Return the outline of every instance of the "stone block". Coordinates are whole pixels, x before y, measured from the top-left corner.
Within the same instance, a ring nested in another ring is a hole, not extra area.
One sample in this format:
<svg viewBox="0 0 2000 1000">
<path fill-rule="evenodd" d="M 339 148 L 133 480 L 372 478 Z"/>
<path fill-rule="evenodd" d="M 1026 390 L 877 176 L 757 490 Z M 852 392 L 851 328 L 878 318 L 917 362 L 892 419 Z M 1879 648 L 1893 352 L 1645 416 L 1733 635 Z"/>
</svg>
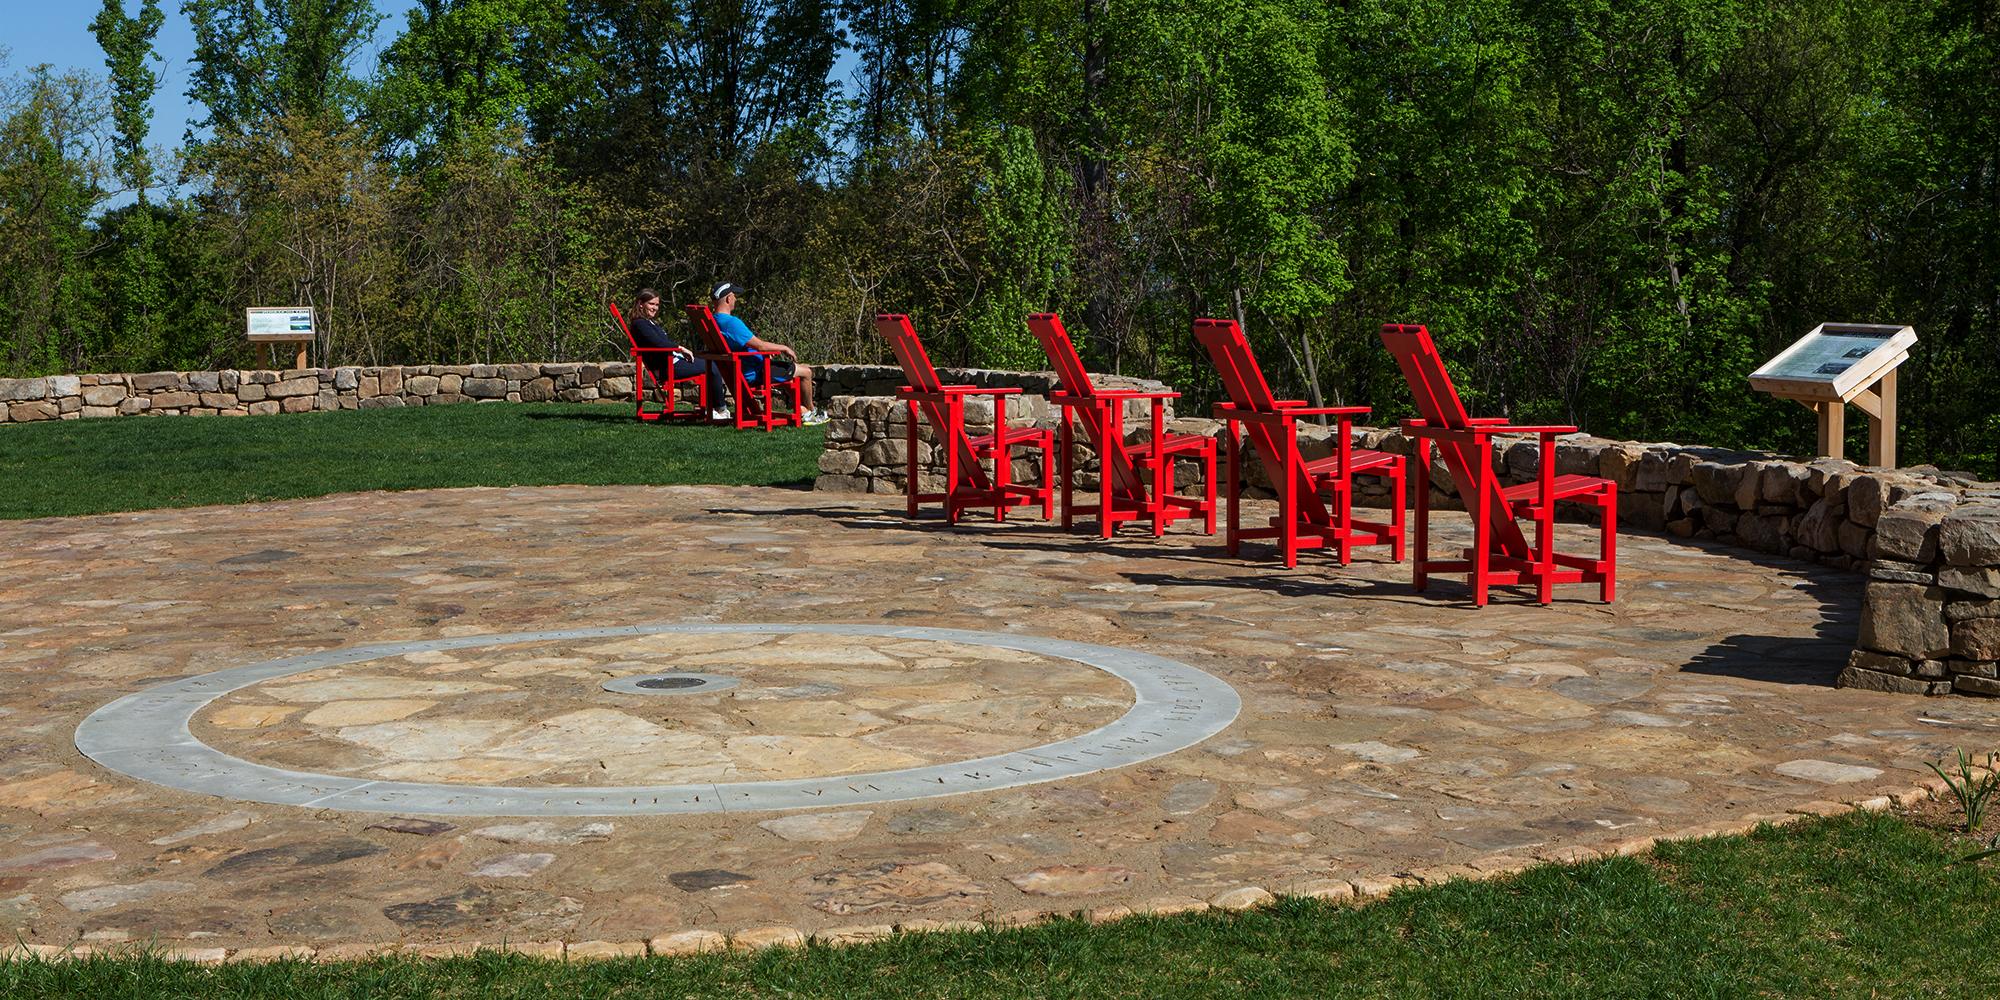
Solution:
<svg viewBox="0 0 2000 1000">
<path fill-rule="evenodd" d="M 542 376 L 541 366 L 534 364 L 509 364 L 499 366 L 498 377 L 508 380 L 524 382 L 538 378 Z"/>
<path fill-rule="evenodd" d="M 1946 620 L 1954 622 L 1977 618 L 2000 618 L 2000 600 L 1990 599 L 1952 601 L 1946 604 L 1945 611 Z"/>
<path fill-rule="evenodd" d="M 155 411 L 171 409 L 185 409 L 199 404 L 200 400 L 196 393 L 185 391 L 169 391 L 152 394 L 150 398 L 151 408 Z"/>
<path fill-rule="evenodd" d="M 278 400 L 283 412 L 290 413 L 310 412 L 316 408 L 317 396 L 294 396 Z"/>
<path fill-rule="evenodd" d="M 83 405 L 80 396 L 73 395 L 61 397 L 50 397 L 56 403 L 59 413 L 66 418 L 80 411 Z"/>
<path fill-rule="evenodd" d="M 424 375 L 407 376 L 403 381 L 404 394 L 412 396 L 425 397 L 437 394 L 440 390 L 440 380 L 438 376 Z"/>
<path fill-rule="evenodd" d="M 1900 694 L 1925 695 L 1929 693 L 1932 682 L 1908 677 L 1892 675 L 1850 666 L 1843 669 L 1836 679 L 1836 687 Z"/>
<path fill-rule="evenodd" d="M 1744 464 L 1742 476 L 1730 498 L 1730 502 L 1740 510 L 1751 511 L 1758 507 L 1761 494 L 1761 484 L 1765 469 L 1772 463 L 1760 462 L 1752 462 Z"/>
<path fill-rule="evenodd" d="M 236 394 L 240 402 L 247 403 L 252 403 L 266 399 L 267 394 L 267 386 L 253 382 L 247 382 L 239 385 Z"/>
<path fill-rule="evenodd" d="M 1944 591 L 1938 587 L 1907 583 L 1874 581 L 1867 584 L 1861 613 L 1860 646 L 1868 650 L 1899 655 L 1911 659 L 1941 658 L 1949 651 L 1951 640 L 1950 631 L 1943 617 Z"/>
<path fill-rule="evenodd" d="M 61 408 L 55 403 L 45 399 L 12 403 L 8 408 L 10 422 L 31 422 L 58 418 Z"/>
<path fill-rule="evenodd" d="M 310 375 L 305 375 L 280 381 L 268 387 L 266 396 L 273 399 L 284 399 L 316 395 L 320 389 L 318 377 Z"/>
<path fill-rule="evenodd" d="M 1936 575 L 1931 570 L 1928 564 L 1909 563 L 1885 559 L 1875 559 L 1868 564 L 1868 573 L 1871 579 L 1902 582 L 1920 583 L 1928 585 L 1936 583 Z"/>
<path fill-rule="evenodd" d="M 465 376 L 459 373 L 449 372 L 436 376 L 428 376 L 436 379 L 437 393 L 456 395 L 463 394 Z"/>
<path fill-rule="evenodd" d="M 1988 696 L 2000 696 L 2000 680 L 1963 674 L 1953 677 L 1952 690 L 1961 693 Z"/>
<path fill-rule="evenodd" d="M 1916 662 L 1913 672 L 1913 676 L 1920 678 L 1932 680 L 1943 679 L 1948 677 L 1947 662 L 1933 659 L 1927 659 Z"/>
<path fill-rule="evenodd" d="M 212 392 L 204 392 L 199 394 L 200 405 L 218 410 L 232 408 L 238 404 L 238 399 L 234 393 Z"/>
<path fill-rule="evenodd" d="M 555 394 L 555 384 L 553 378 L 542 377 L 524 381 L 521 386 L 520 397 L 522 402 L 544 402 L 553 399 Z"/>
<path fill-rule="evenodd" d="M 1662 451 L 1648 450 L 1639 457 L 1637 464 L 1637 470 L 1633 478 L 1633 488 L 1642 492 L 1657 492 L 1679 483 L 1670 483 L 1670 473 L 1672 466 L 1672 456 Z"/>
<path fill-rule="evenodd" d="M 1849 666 L 1881 673 L 1902 676 L 1912 675 L 1917 662 L 1903 657 L 1866 650 L 1857 649 L 1850 652 L 1848 662 Z"/>
<path fill-rule="evenodd" d="M 133 392 L 151 392 L 163 390 L 179 390 L 185 388 L 184 382 L 180 373 L 170 372 L 157 372 L 153 373 L 137 374 L 129 376 L 129 383 Z"/>
<path fill-rule="evenodd" d="M 29 378 L 25 379 L 0 379 L 0 402 L 14 402 L 40 400 L 48 395 L 48 380 L 44 378 Z"/>
<path fill-rule="evenodd" d="M 1990 661 L 1974 661 L 1955 658 L 1944 662 L 1945 672 L 1952 676 L 1969 675 L 1979 677 L 1993 678 L 2000 675 L 2000 664 Z"/>
<path fill-rule="evenodd" d="M 2000 505 L 1979 504 L 1957 508 L 1946 516 L 1940 524 L 1938 543 L 1940 551 L 1947 562 L 1959 566 L 2000 566 Z"/>
<path fill-rule="evenodd" d="M 235 393 L 241 383 L 240 372 L 233 370 L 218 371 L 218 382 L 217 391 Z"/>
<path fill-rule="evenodd" d="M 121 401 L 127 397 L 128 393 L 124 386 L 115 384 L 107 385 L 101 384 L 82 389 L 80 394 L 85 405 L 96 407 L 114 407 Z"/>
<path fill-rule="evenodd" d="M 80 393 L 82 384 L 80 376 L 70 375 L 60 375 L 48 377 L 49 395 L 53 397 L 75 396 Z"/>
<path fill-rule="evenodd" d="M 899 470 L 905 468 L 908 457 L 906 442 L 901 436 L 879 438 L 868 443 L 859 454 L 859 464 L 877 468 L 894 468 Z M 922 465 L 927 461 L 926 446 L 919 442 L 918 463 Z"/>
<path fill-rule="evenodd" d="M 399 368 L 385 368 L 379 374 L 379 385 L 378 392 L 383 395 L 397 396 L 403 394 L 404 386 L 404 372 Z"/>
<path fill-rule="evenodd" d="M 2000 568 L 1990 567 L 1973 568 L 1947 565 L 1939 569 L 1937 578 L 1940 585 L 1950 590 L 1986 598 L 2000 598 Z"/>
<path fill-rule="evenodd" d="M 373 397 L 379 394 L 380 379 L 378 374 L 361 375 L 357 388 L 357 395 L 364 399 Z"/>
<path fill-rule="evenodd" d="M 277 414 L 280 410 L 280 401 L 276 400 L 267 399 L 250 403 L 247 408 L 249 415 L 255 416 Z"/>
<path fill-rule="evenodd" d="M 1889 507 L 1893 473 L 1865 473 L 1855 477 L 1845 491 L 1849 519 L 1868 527 L 1873 527 L 1879 517 Z"/>
<path fill-rule="evenodd" d="M 870 493 L 870 478 L 862 475 L 846 475 L 828 474 L 818 476 L 814 482 L 814 490 L 823 492 L 844 493 Z"/>
<path fill-rule="evenodd" d="M 1735 533 L 1742 544 L 1757 551 L 1771 553 L 1780 553 L 1790 548 L 1789 519 L 1782 515 L 1770 515 L 1747 513 L 1738 518 L 1735 527 Z"/>
<path fill-rule="evenodd" d="M 1967 660 L 1984 661 L 2000 660 L 2000 618 L 1974 618 L 1963 620 L 1950 625 L 1951 652 L 1954 657 Z"/>
<path fill-rule="evenodd" d="M 599 380 L 598 385 L 599 397 L 604 399 L 628 401 L 632 399 L 633 389 L 633 382 L 631 376 L 608 376 Z"/>
<path fill-rule="evenodd" d="M 1695 461 L 1690 472 L 1690 481 L 1705 504 L 1733 503 L 1746 472 L 1746 466 L 1739 464 L 1728 464 L 1712 461 Z"/>
<path fill-rule="evenodd" d="M 354 367 L 341 367 L 333 371 L 333 385 L 337 391 L 350 391 L 358 389 L 360 382 L 359 368 Z"/>
<path fill-rule="evenodd" d="M 323 387 L 321 391 L 314 397 L 316 402 L 315 409 L 322 411 L 331 411 L 340 408 L 340 394 L 333 389 Z"/>
<path fill-rule="evenodd" d="M 188 389 L 197 392 L 222 392 L 221 373 L 212 370 L 204 372 L 190 372 L 185 375 L 185 381 Z"/>
<path fill-rule="evenodd" d="M 821 472 L 836 475 L 848 475 L 853 473 L 861 466 L 861 453 L 853 450 L 826 450 L 819 456 L 818 467 Z"/>
<path fill-rule="evenodd" d="M 399 408 L 405 405 L 403 398 L 399 396 L 389 395 L 379 395 L 368 398 L 364 398 L 359 401 L 359 408 L 364 410 L 388 408 Z"/>
<path fill-rule="evenodd" d="M 1807 484 L 1810 471 L 1804 466 L 1794 462 L 1775 462 L 1765 465 L 1760 482 L 1760 499 L 1766 502 L 1801 505 L 1809 499 Z"/>
<path fill-rule="evenodd" d="M 150 399 L 146 397 L 128 397 L 119 403 L 118 410 L 121 415 L 133 415 L 150 409 Z"/>
<path fill-rule="evenodd" d="M 1878 516 L 1870 551 L 1874 556 L 1910 562 L 1930 562 L 1936 557 L 1940 524 L 1956 503 L 1948 494 L 1920 494 L 1896 505 Z"/>
<path fill-rule="evenodd" d="M 1852 559 L 1864 559 L 1867 554 L 1872 533 L 1869 529 L 1850 520 L 1843 520 L 1836 526 L 1836 537 L 1840 551 Z"/>
<path fill-rule="evenodd" d="M 455 371 L 469 378 L 478 378 L 487 379 L 502 378 L 499 366 L 491 365 L 474 365 L 472 366 L 456 366 Z"/>
<path fill-rule="evenodd" d="M 94 406 L 86 405 L 81 408 L 82 419 L 90 419 L 111 418 L 119 415 L 116 406 Z"/>
</svg>

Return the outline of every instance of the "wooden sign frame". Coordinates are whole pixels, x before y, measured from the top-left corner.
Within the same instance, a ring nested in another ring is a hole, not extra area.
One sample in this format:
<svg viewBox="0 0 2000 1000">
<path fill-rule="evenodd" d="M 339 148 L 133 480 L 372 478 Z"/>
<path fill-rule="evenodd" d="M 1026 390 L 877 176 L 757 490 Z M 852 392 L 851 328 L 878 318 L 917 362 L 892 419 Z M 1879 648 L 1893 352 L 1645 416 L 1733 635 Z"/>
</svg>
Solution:
<svg viewBox="0 0 2000 1000">
<path fill-rule="evenodd" d="M 296 343 L 297 347 L 294 369 L 307 368 L 307 354 L 309 346 L 316 340 L 316 310 L 310 306 L 288 306 L 284 307 L 249 307 L 245 308 L 246 322 L 246 337 L 252 344 L 263 344 L 267 364 L 276 367 L 277 343 Z M 273 319 L 281 321 L 283 329 L 271 329 Z M 302 317 L 304 328 L 299 328 Z"/>
<path fill-rule="evenodd" d="M 1896 463 L 1897 371 L 1918 339 L 1913 327 L 1893 324 L 1823 323 L 1794 342 L 1748 377 L 1753 387 L 1779 398 L 1791 399 L 1815 411 L 1818 425 L 1818 454 L 1843 458 L 1846 404 L 1852 403 L 1863 410 L 1869 421 L 1869 465 L 1892 468 Z"/>
</svg>

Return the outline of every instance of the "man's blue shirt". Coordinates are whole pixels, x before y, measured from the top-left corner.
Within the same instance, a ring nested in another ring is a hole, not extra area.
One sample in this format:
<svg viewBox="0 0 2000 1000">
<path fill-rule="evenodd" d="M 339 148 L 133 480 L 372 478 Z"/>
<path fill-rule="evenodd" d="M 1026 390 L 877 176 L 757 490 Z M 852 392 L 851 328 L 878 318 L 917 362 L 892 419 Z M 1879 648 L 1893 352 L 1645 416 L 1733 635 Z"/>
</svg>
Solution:
<svg viewBox="0 0 2000 1000">
<path fill-rule="evenodd" d="M 717 313 L 714 317 L 720 332 L 732 349 L 739 351 L 747 350 L 754 335 L 750 328 L 743 321 L 729 313 Z"/>
</svg>

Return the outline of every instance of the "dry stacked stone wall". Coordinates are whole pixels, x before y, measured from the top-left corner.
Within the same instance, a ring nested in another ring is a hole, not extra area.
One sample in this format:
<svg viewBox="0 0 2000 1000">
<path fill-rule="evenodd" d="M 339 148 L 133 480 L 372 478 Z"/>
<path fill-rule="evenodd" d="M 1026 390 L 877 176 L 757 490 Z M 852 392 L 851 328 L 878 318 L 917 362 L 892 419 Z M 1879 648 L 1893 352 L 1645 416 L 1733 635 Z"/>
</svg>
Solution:
<svg viewBox="0 0 2000 1000">
<path fill-rule="evenodd" d="M 277 371 L 224 371 L 70 375 L 0 381 L 0 423 L 145 415 L 235 416 L 483 402 L 632 400 L 632 366 L 627 362 L 451 366 L 347 367 Z"/>
</svg>

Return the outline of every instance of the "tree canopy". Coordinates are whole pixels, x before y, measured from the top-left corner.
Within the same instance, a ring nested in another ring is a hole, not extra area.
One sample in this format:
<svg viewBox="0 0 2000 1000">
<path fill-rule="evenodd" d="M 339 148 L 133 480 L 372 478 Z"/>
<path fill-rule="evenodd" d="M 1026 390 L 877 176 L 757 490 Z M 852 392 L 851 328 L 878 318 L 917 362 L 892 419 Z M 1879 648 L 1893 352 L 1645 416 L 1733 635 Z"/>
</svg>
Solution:
<svg viewBox="0 0 2000 1000">
<path fill-rule="evenodd" d="M 95 22 L 108 74 L 29 67 L 0 84 L 0 375 L 248 364 L 239 321 L 245 304 L 314 304 L 326 318 L 319 363 L 455 363 L 617 357 L 602 303 L 648 284 L 683 302 L 723 278 L 751 286 L 747 318 L 819 360 L 880 361 L 868 318 L 876 310 L 911 312 L 941 363 L 1041 368 L 1023 313 L 1062 310 L 1093 367 L 1162 377 L 1200 398 L 1217 387 L 1188 331 L 1197 315 L 1239 317 L 1283 392 L 1406 414 L 1406 392 L 1373 335 L 1382 321 L 1429 323 L 1477 409 L 1614 436 L 1799 450 L 1812 444 L 1807 415 L 1749 390 L 1744 376 L 1787 341 L 1824 320 L 1912 323 L 1922 337 L 1902 381 L 1905 459 L 2000 475 L 2000 221 L 2000 7 L 1982 0 L 1196 0 L 421 0 L 371 66 L 358 55 L 380 18 L 368 0 L 183 0 L 198 43 L 188 93 L 205 125 L 174 150 L 145 148 L 158 0 L 106 0 Z"/>
</svg>

